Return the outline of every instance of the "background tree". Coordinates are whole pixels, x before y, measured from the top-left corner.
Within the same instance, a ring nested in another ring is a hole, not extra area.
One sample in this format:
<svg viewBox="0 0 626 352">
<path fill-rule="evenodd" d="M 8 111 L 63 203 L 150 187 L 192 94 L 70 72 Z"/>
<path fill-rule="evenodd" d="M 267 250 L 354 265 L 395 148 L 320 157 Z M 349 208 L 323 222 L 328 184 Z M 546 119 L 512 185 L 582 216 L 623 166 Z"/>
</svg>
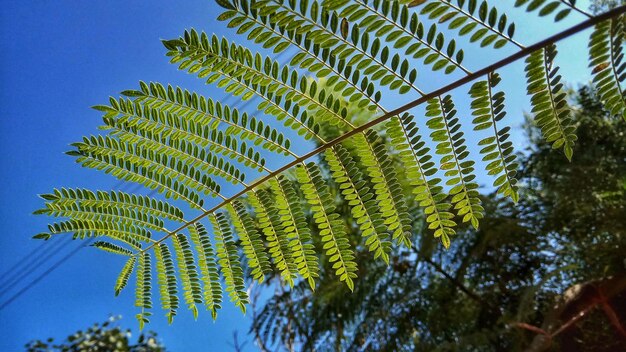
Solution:
<svg viewBox="0 0 626 352">
<path fill-rule="evenodd" d="M 251 331 L 268 346 L 283 346 L 289 349 L 322 350 L 501 350 L 514 351 L 530 348 L 537 350 L 560 346 L 565 350 L 611 351 L 626 348 L 625 267 L 626 235 L 626 126 L 604 109 L 591 88 L 583 87 L 573 99 L 577 103 L 573 119 L 579 131 L 575 156 L 571 162 L 551 152 L 551 146 L 536 137 L 538 130 L 529 122 L 527 129 L 531 145 L 527 153 L 520 155 L 522 162 L 520 204 L 516 205 L 493 194 L 482 197 L 487 214 L 480 229 L 464 228 L 454 239 L 451 249 L 445 252 L 434 252 L 431 236 L 423 236 L 416 225 L 415 242 L 420 244 L 413 251 L 395 250 L 391 255 L 390 270 L 382 263 L 375 261 L 363 249 L 362 240 L 353 224 L 350 238 L 356 243 L 360 280 L 351 296 L 325 272 L 321 272 L 316 296 L 307 295 L 302 284 L 292 290 L 280 289 L 255 316 Z M 570 320 L 580 312 L 585 312 L 581 321 Z"/>
<path fill-rule="evenodd" d="M 593 13 L 597 14 L 608 10 L 624 4 L 626 3 L 624 0 L 594 0 L 591 5 L 591 9 Z"/>
<path fill-rule="evenodd" d="M 25 347 L 28 352 L 81 352 L 87 351 L 94 352 L 165 352 L 165 347 L 157 340 L 157 334 L 151 331 L 141 333 L 138 337 L 136 343 L 131 343 L 131 333 L 130 329 L 123 330 L 117 323 L 120 317 L 112 317 L 100 324 L 98 322 L 84 331 L 80 330 L 70 335 L 61 342 L 56 343 L 52 337 L 44 341 L 40 340 L 34 340 L 28 343 Z"/>
</svg>

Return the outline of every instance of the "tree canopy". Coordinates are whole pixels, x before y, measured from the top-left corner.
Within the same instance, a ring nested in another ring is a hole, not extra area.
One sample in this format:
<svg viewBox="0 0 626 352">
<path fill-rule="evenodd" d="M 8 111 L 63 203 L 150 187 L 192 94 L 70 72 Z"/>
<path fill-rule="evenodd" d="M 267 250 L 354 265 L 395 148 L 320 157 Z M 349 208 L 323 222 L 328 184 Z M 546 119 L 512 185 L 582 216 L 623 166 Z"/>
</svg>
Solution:
<svg viewBox="0 0 626 352">
<path fill-rule="evenodd" d="M 82 352 L 86 351 L 95 352 L 165 352 L 165 347 L 158 341 L 156 333 L 150 331 L 139 334 L 136 343 L 131 343 L 131 333 L 130 329 L 123 329 L 119 326 L 118 322 L 121 317 L 112 317 L 102 323 L 97 323 L 90 327 L 84 330 L 80 330 L 70 335 L 61 342 L 55 342 L 53 337 L 45 340 L 34 340 L 26 344 L 25 349 L 29 352 Z"/>
</svg>

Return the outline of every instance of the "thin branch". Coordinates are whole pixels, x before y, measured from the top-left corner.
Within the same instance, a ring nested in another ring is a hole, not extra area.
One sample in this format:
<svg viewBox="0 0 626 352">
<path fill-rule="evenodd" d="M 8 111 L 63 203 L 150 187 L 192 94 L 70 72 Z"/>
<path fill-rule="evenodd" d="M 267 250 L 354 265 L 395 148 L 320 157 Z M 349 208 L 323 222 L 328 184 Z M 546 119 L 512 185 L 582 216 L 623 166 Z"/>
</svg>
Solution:
<svg viewBox="0 0 626 352">
<path fill-rule="evenodd" d="M 588 18 L 592 18 L 593 16 L 585 11 L 581 9 L 569 2 L 567 1 L 561 0 L 559 1 L 568 7 Z"/>
<path fill-rule="evenodd" d="M 262 177 L 242 190 L 169 233 L 142 251 L 146 251 L 170 237 L 200 220 L 272 178 L 300 163 L 349 138 L 419 105 L 475 80 L 525 57 L 535 51 L 572 36 L 601 22 L 626 13 L 626 5 L 625 5 L 589 19 L 521 50 L 507 57 L 469 75 L 463 77 L 447 85 L 410 102 L 362 125 L 322 145 Z"/>
</svg>

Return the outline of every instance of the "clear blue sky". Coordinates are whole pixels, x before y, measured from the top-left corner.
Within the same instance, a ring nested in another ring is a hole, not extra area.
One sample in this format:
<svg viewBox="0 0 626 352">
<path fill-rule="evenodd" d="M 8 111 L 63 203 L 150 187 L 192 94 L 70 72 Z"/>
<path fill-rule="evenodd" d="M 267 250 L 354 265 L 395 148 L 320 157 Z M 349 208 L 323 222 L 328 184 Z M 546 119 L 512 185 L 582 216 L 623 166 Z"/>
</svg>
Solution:
<svg viewBox="0 0 626 352">
<path fill-rule="evenodd" d="M 211 0 L 161 1 L 40 1 L 5 2 L 0 17 L 0 31 L 3 41 L 0 57 L 0 182 L 0 273 L 41 244 L 31 239 L 32 235 L 45 229 L 48 219 L 31 215 L 42 203 L 35 195 L 62 186 L 80 186 L 95 189 L 109 189 L 119 183 L 107 175 L 78 167 L 72 158 L 63 154 L 80 136 L 97 133 L 96 127 L 100 124 L 100 115 L 88 107 L 106 102 L 107 97 L 125 89 L 136 88 L 138 80 L 168 82 L 211 93 L 215 92 L 169 64 L 159 39 L 177 37 L 186 28 L 193 27 L 233 38 L 215 18 L 220 10 Z M 137 330 L 131 289 L 117 299 L 113 295 L 113 284 L 124 259 L 92 250 L 81 250 L 78 254 L 9 306 L 0 311 L 0 351 L 17 351 L 32 338 L 62 337 L 93 322 L 102 321 L 110 314 L 123 314 L 122 324 Z M 197 324 L 183 308 L 173 325 L 168 326 L 157 307 L 150 329 L 156 330 L 171 351 L 227 350 L 233 329 L 245 336 L 249 320 L 226 302 L 216 323 L 211 322 L 208 314 L 202 314 Z M 583 81 L 589 78 L 584 61 L 587 34 L 563 43 L 559 62 L 572 81 Z M 501 73 L 511 79 L 504 83 L 514 93 L 509 95 L 510 123 L 517 127 L 521 121 L 521 112 L 528 107 L 523 85 L 522 65 L 518 63 Z M 545 26 L 517 26 L 529 43 L 557 29 L 545 20 Z M 475 69 L 485 65 L 484 58 L 466 53 L 468 66 Z M 386 105 L 394 107 L 405 101 L 405 97 L 388 99 Z M 467 103 L 463 97 L 469 86 L 457 90 L 458 104 Z M 422 77 L 426 87 L 439 87 L 442 83 Z M 64 255 L 77 245 L 72 243 L 58 251 Z M 519 131 L 514 142 L 523 149 L 523 140 Z M 0 297 L 1 303 L 16 291 L 19 287 Z M 572 16 L 569 24 L 581 17 Z M 46 266 L 41 266 L 35 273 L 40 273 Z M 29 276 L 22 285 L 35 276 Z"/>
</svg>

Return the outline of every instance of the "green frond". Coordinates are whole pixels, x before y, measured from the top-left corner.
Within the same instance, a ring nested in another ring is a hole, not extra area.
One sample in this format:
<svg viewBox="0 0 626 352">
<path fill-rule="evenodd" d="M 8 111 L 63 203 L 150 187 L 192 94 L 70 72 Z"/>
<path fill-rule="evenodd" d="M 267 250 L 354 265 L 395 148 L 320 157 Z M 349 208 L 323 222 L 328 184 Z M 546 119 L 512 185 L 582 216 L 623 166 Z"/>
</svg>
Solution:
<svg viewBox="0 0 626 352">
<path fill-rule="evenodd" d="M 107 136 L 89 137 L 91 138 L 84 137 L 82 142 L 71 144 L 77 148 L 77 153 L 94 158 L 108 158 L 120 160 L 127 164 L 146 169 L 159 174 L 166 178 L 168 185 L 177 182 L 198 192 L 215 197 L 219 194 L 220 186 L 212 179 L 195 168 L 174 157 L 156 152 L 138 145 L 128 144 Z"/>
<path fill-rule="evenodd" d="M 248 267 L 253 270 L 251 272 L 252 277 L 261 283 L 265 280 L 265 275 L 272 271 L 269 257 L 265 250 L 264 244 L 252 218 L 242 203 L 237 200 L 225 206 L 228 211 L 236 233 L 241 241 L 242 248 L 247 260 Z"/>
<path fill-rule="evenodd" d="M 533 52 L 526 60 L 527 91 L 531 98 L 532 112 L 534 116 L 534 121 L 541 130 L 543 136 L 554 149 L 562 148 L 567 158 L 571 159 L 573 152 L 573 147 L 576 140 L 575 127 L 570 117 L 570 109 L 567 102 L 567 93 L 563 90 L 562 76 L 558 74 L 559 68 L 553 64 L 557 53 L 556 45 L 550 45 L 545 48 Z"/>
<path fill-rule="evenodd" d="M 417 71 L 413 70 L 409 72 L 409 62 L 398 54 L 391 54 L 389 48 L 381 44 L 380 40 L 377 38 L 370 42 L 368 33 L 355 36 L 348 36 L 345 32 L 345 26 L 340 25 L 341 19 L 335 11 L 327 11 L 316 1 L 307 1 L 298 6 L 293 2 L 286 4 L 279 0 L 263 0 L 255 2 L 250 6 L 251 10 L 259 10 L 259 15 L 267 16 L 269 22 L 283 28 L 298 27 L 301 33 L 308 33 L 306 38 L 323 49 L 330 49 L 336 58 L 346 60 L 346 65 L 351 66 L 369 76 L 372 81 L 377 81 L 382 86 L 386 86 L 403 94 L 409 91 L 417 76 Z"/>
<path fill-rule="evenodd" d="M 127 285 L 131 274 L 133 272 L 136 260 L 136 257 L 132 256 L 127 261 L 123 267 L 116 281 L 115 288 L 115 296 L 118 296 L 121 292 Z"/>
<path fill-rule="evenodd" d="M 335 204 L 329 192 L 328 187 L 320 173 L 319 167 L 313 163 L 309 163 L 305 165 L 298 165 L 296 168 L 296 174 L 303 193 L 310 207 L 315 223 L 317 226 L 326 255 L 340 281 L 344 281 L 350 290 L 354 291 L 354 284 L 353 280 L 357 277 L 356 273 L 357 267 L 353 250 L 352 250 L 345 231 L 345 224 L 339 215 L 335 212 Z"/>
<path fill-rule="evenodd" d="M 281 223 L 282 231 L 289 242 L 289 246 L 292 254 L 292 259 L 295 264 L 298 271 L 303 278 L 306 279 L 312 289 L 315 290 L 315 279 L 319 277 L 319 265 L 314 246 L 311 242 L 311 235 L 309 227 L 306 221 L 300 198 L 293 186 L 292 182 L 283 176 L 268 181 L 275 197 L 275 202 L 274 206 Z"/>
<path fill-rule="evenodd" d="M 506 115 L 504 108 L 505 95 L 503 91 L 492 92 L 501 80 L 497 73 L 492 73 L 486 81 L 480 81 L 471 86 L 469 93 L 473 99 L 471 103 L 474 131 L 491 129 L 494 133 L 477 144 L 482 147 L 480 151 L 486 164 L 486 170 L 489 175 L 496 177 L 493 186 L 498 188 L 498 193 L 508 196 L 517 203 L 519 196 L 517 192 L 517 181 L 515 177 L 519 166 L 516 162 L 516 157 L 513 151 L 513 143 L 508 141 L 510 127 L 498 128 L 497 123 L 501 121 Z"/>
<path fill-rule="evenodd" d="M 523 7 L 528 12 L 538 12 L 537 14 L 542 17 L 554 14 L 554 21 L 557 22 L 568 16 L 572 10 L 582 11 L 576 7 L 576 0 L 516 0 L 515 7 Z"/>
<path fill-rule="evenodd" d="M 214 321 L 217 317 L 217 310 L 221 309 L 222 295 L 222 291 L 218 269 L 215 259 L 215 255 L 210 238 L 204 226 L 198 222 L 194 226 L 189 227 L 190 236 L 198 255 L 198 264 L 204 285 L 203 286 L 203 296 L 206 307 L 210 312 Z"/>
<path fill-rule="evenodd" d="M 245 314 L 246 310 L 246 306 L 249 302 L 248 294 L 245 287 L 243 270 L 241 266 L 238 253 L 237 248 L 233 239 L 232 232 L 226 216 L 221 212 L 216 214 L 210 214 L 209 218 L 212 224 L 216 243 L 217 255 L 226 286 L 226 292 L 228 292 L 231 300 Z"/>
<path fill-rule="evenodd" d="M 623 44 L 625 35 L 624 24 L 624 15 L 599 23 L 595 28 L 590 37 L 589 44 L 589 65 L 592 69 L 593 81 L 596 87 L 598 93 L 604 105 L 609 112 L 614 115 L 621 115 L 626 121 L 626 94 L 622 86 L 624 79 L 626 79 L 626 62 L 624 62 L 624 49 Z"/>
<path fill-rule="evenodd" d="M 209 98 L 187 90 L 169 85 L 165 87 L 161 84 L 140 82 L 140 90 L 125 91 L 121 93 L 131 98 L 135 102 L 150 109 L 177 115 L 184 119 L 194 122 L 212 130 L 217 128 L 221 122 L 227 126 L 225 131 L 226 135 L 236 135 L 253 142 L 254 145 L 259 145 L 267 150 L 291 156 L 290 148 L 291 142 L 278 130 L 269 126 L 259 119 L 250 116 L 246 113 L 241 113 L 236 109 Z"/>
<path fill-rule="evenodd" d="M 151 257 L 149 253 L 140 253 L 138 256 L 138 265 L 136 273 L 136 277 L 137 281 L 135 291 L 135 306 L 141 308 L 141 313 L 135 315 L 139 322 L 140 330 L 143 329 L 144 324 L 149 322 L 149 318 L 152 313 L 145 311 L 152 308 L 151 293 L 151 282 L 152 278 L 151 271 Z"/>
<path fill-rule="evenodd" d="M 474 166 L 475 162 L 467 159 L 469 155 L 459 120 L 451 96 L 447 95 L 443 98 L 439 97 L 429 100 L 426 107 L 427 125 L 431 132 L 430 136 L 436 144 L 436 154 L 441 156 L 439 169 L 444 171 L 444 175 L 447 179 L 446 185 L 452 187 L 449 192 L 453 204 L 458 216 L 462 217 L 463 222 L 469 222 L 477 229 L 479 224 L 479 219 L 483 217 L 483 211 L 477 191 L 478 186 L 475 182 Z"/>
<path fill-rule="evenodd" d="M 140 211 L 127 208 L 103 207 L 85 206 L 81 203 L 69 202 L 47 202 L 44 209 L 37 210 L 37 214 L 42 214 L 59 217 L 70 218 L 74 220 L 89 220 L 107 222 L 115 222 L 131 226 L 135 225 L 159 231 L 164 231 L 164 225 L 163 220 L 152 215 L 144 213 Z"/>
<path fill-rule="evenodd" d="M 203 201 L 198 194 L 182 183 L 173 180 L 168 176 L 147 168 L 117 157 L 113 155 L 75 151 L 72 151 L 67 153 L 78 158 L 75 161 L 84 167 L 98 169 L 121 180 L 139 183 L 150 189 L 157 190 L 168 198 L 177 199 L 183 199 L 191 206 L 198 209 L 202 208 Z"/>
<path fill-rule="evenodd" d="M 110 106 L 99 106 L 93 107 L 104 112 L 103 120 L 105 124 L 102 129 L 111 130 L 110 135 L 118 135 L 120 139 L 129 143 L 136 143 L 148 140 L 155 140 L 162 143 L 166 143 L 173 148 L 184 142 L 196 144 L 208 149 L 211 153 L 219 153 L 231 159 L 241 162 L 245 165 L 260 171 L 264 170 L 265 160 L 258 151 L 221 130 L 217 129 L 215 124 L 207 125 L 201 121 L 199 122 L 168 112 L 142 105 L 128 98 L 121 98 L 117 100 L 110 97 Z"/>
<path fill-rule="evenodd" d="M 113 243 L 108 242 L 104 241 L 95 241 L 91 246 L 102 250 L 111 253 L 127 256 L 131 256 L 135 253 L 133 251 Z"/>
<path fill-rule="evenodd" d="M 515 23 L 509 20 L 505 12 L 499 10 L 494 6 L 490 6 L 487 1 L 471 0 L 419 0 L 412 3 L 416 5 L 424 5 L 419 14 L 425 16 L 430 20 L 435 20 L 441 24 L 448 23 L 448 29 L 458 31 L 459 36 L 469 36 L 469 41 L 479 43 L 481 47 L 491 46 L 497 49 L 505 46 L 506 44 L 511 43 L 521 47 L 513 38 L 515 31 Z"/>
<path fill-rule="evenodd" d="M 249 7 L 248 1 L 233 1 L 234 10 L 226 11 L 219 16 L 217 20 L 229 21 L 228 27 L 238 28 L 238 34 L 242 35 L 248 33 L 247 39 L 261 44 L 268 49 L 273 48 L 275 54 L 283 51 L 290 46 L 297 48 L 300 52 L 293 57 L 289 65 L 293 67 L 297 66 L 314 74 L 321 79 L 326 77 L 328 86 L 333 88 L 334 92 L 339 92 L 345 99 L 360 108 L 365 108 L 375 111 L 377 107 L 369 102 L 379 102 L 381 94 L 367 76 L 363 75 L 351 65 L 346 65 L 346 60 L 337 58 L 329 48 L 322 48 L 311 41 L 307 31 L 302 31 L 301 25 L 303 21 L 293 21 L 284 26 L 271 21 L 269 16 L 261 15 L 261 11 Z"/>
<path fill-rule="evenodd" d="M 190 166 L 197 172 L 203 172 L 209 175 L 220 177 L 234 184 L 239 184 L 244 182 L 245 178 L 245 174 L 235 166 L 207 150 L 200 147 L 196 144 L 180 139 L 168 139 L 158 134 L 148 131 L 143 131 L 123 125 L 118 125 L 116 130 L 112 134 L 125 144 L 133 144 L 143 149 L 144 153 L 152 153 L 162 155 L 166 155 L 173 159 Z"/>
<path fill-rule="evenodd" d="M 389 264 L 389 254 L 391 250 L 391 243 L 389 240 L 389 236 L 374 195 L 364 178 L 362 173 L 348 150 L 339 144 L 325 151 L 325 159 L 329 166 L 332 178 L 339 186 L 343 197 L 351 208 L 351 213 L 360 231 L 370 252 L 374 252 L 375 259 L 380 257 L 385 263 Z"/>
<path fill-rule="evenodd" d="M 171 62 L 179 64 L 179 69 L 186 70 L 190 73 L 196 73 L 201 78 L 207 77 L 209 83 L 216 83 L 217 87 L 222 88 L 228 93 L 245 98 L 247 94 L 254 94 L 267 100 L 285 99 L 297 104 L 302 109 L 314 110 L 318 119 L 346 128 L 351 124 L 347 119 L 347 111 L 332 94 L 327 94 L 324 89 L 316 89 L 316 83 L 301 75 L 287 66 L 281 66 L 278 62 L 267 57 L 263 58 L 259 53 L 254 54 L 247 48 L 230 43 L 224 37 L 220 40 L 214 35 L 210 38 L 204 33 L 199 34 L 192 29 L 179 39 L 166 42 L 166 46 L 176 48 L 168 51 L 167 55 L 171 57 Z"/>
<path fill-rule="evenodd" d="M 102 191 L 93 191 L 79 188 L 73 189 L 60 188 L 62 189 L 54 189 L 53 193 L 39 195 L 42 199 L 46 200 L 46 206 L 50 206 L 56 209 L 60 209 L 73 208 L 75 205 L 82 209 L 90 209 L 95 210 L 106 209 L 129 210 L 144 216 L 149 216 L 159 219 L 166 219 L 184 223 L 184 215 L 182 211 L 176 207 L 165 202 L 146 196 L 130 194 L 119 191 L 112 191 L 108 192 Z M 50 211 L 47 209 L 43 209 L 36 212 L 38 214 L 44 214 Z M 158 224 L 162 224 L 161 220 Z"/>
<path fill-rule="evenodd" d="M 412 234 L 411 221 L 407 211 L 407 207 L 403 198 L 403 192 L 398 181 L 395 167 L 384 145 L 380 140 L 376 132 L 372 130 L 368 130 L 365 134 L 360 134 L 355 137 L 352 143 L 356 149 L 359 156 L 359 163 L 365 167 L 374 191 L 376 200 L 383 218 L 383 223 L 392 234 L 392 238 L 407 247 L 411 248 L 411 238 Z"/>
<path fill-rule="evenodd" d="M 344 28 L 346 35 L 349 30 L 353 42 L 357 42 L 358 38 L 365 39 L 359 32 L 368 33 L 376 38 L 380 38 L 394 48 L 413 58 L 422 60 L 424 64 L 431 66 L 433 71 L 443 70 L 447 75 L 459 68 L 467 72 L 461 65 L 464 57 L 463 50 L 456 50 L 456 43 L 454 39 L 446 43 L 444 34 L 437 30 L 436 24 L 426 25 L 420 21 L 417 13 L 411 13 L 409 7 L 396 1 L 390 0 L 375 1 L 371 3 L 364 0 L 351 1 L 345 0 L 324 0 L 323 6 L 331 10 L 337 10 L 339 17 L 347 21 Z M 404 62 L 402 64 L 408 65 L 408 61 Z"/>
<path fill-rule="evenodd" d="M 450 236 L 454 235 L 457 223 L 453 220 L 454 216 L 450 211 L 452 206 L 447 200 L 447 195 L 440 184 L 442 180 L 433 176 L 437 171 L 436 163 L 432 161 L 432 154 L 424 141 L 412 115 L 406 113 L 400 117 L 394 117 L 385 125 L 393 147 L 399 152 L 399 157 L 404 168 L 404 172 L 412 187 L 415 200 L 424 210 L 429 229 L 434 231 L 434 236 L 441 239 L 443 246 L 448 248 L 450 244 Z"/>
<path fill-rule="evenodd" d="M 183 291 L 184 292 L 183 296 L 189 310 L 191 310 L 195 319 L 197 319 L 198 311 L 196 304 L 200 304 L 203 302 L 202 298 L 201 289 L 194 257 L 188 240 L 186 236 L 182 234 L 176 234 L 172 236 L 174 249 L 178 265 L 178 270 L 180 275 Z"/>
<path fill-rule="evenodd" d="M 277 212 L 274 207 L 275 203 L 266 190 L 253 191 L 253 190 L 247 193 L 247 198 L 255 213 L 258 226 L 265 236 L 269 253 L 273 259 L 276 267 L 281 274 L 281 276 L 290 286 L 294 286 L 294 280 L 297 275 L 298 269 L 293 259 L 293 255 L 279 217 Z"/>
<path fill-rule="evenodd" d="M 67 233 L 72 233 L 74 238 L 82 239 L 90 237 L 95 237 L 104 236 L 127 244 L 137 250 L 141 250 L 141 242 L 149 243 L 153 241 L 151 238 L 151 233 L 146 229 L 132 225 L 116 222 L 112 222 L 97 220 L 72 220 L 74 219 L 48 225 L 49 233 L 42 233 L 40 238 L 47 239 L 56 234 Z"/>
<path fill-rule="evenodd" d="M 163 243 L 159 243 L 154 248 L 155 255 L 156 259 L 157 279 L 159 287 L 161 306 L 163 309 L 168 311 L 166 315 L 169 324 L 172 323 L 179 307 L 179 303 L 177 283 L 176 274 L 172 257 L 168 246 Z"/>
</svg>

